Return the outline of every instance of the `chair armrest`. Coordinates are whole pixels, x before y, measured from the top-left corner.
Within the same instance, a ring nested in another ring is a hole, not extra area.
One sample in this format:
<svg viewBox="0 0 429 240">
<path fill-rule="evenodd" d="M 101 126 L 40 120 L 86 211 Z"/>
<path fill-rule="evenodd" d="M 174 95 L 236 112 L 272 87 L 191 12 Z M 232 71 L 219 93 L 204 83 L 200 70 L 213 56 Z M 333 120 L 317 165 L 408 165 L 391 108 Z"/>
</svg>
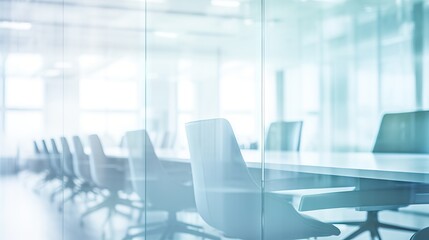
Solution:
<svg viewBox="0 0 429 240">
<path fill-rule="evenodd" d="M 323 209 L 342 208 L 372 207 L 381 206 L 404 206 L 413 202 L 413 191 L 409 188 L 399 188 L 395 189 L 388 189 L 366 190 L 328 193 L 302 196 L 299 207 L 299 211 L 307 211 Z"/>
</svg>

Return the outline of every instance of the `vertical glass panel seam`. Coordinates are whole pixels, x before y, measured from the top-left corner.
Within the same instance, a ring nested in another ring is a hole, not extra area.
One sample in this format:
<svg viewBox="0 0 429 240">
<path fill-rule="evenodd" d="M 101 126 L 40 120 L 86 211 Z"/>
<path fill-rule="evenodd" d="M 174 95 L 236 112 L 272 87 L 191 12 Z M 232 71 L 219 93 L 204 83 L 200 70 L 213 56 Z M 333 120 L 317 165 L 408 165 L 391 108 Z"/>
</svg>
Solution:
<svg viewBox="0 0 429 240">
<path fill-rule="evenodd" d="M 62 108 L 61 112 L 62 116 L 61 117 L 63 130 L 62 128 L 62 136 L 65 136 L 65 103 L 64 105 L 65 99 L 65 80 L 64 67 L 62 70 L 62 96 L 61 101 Z M 65 7 L 64 0 L 62 2 L 62 33 L 61 31 L 62 37 L 62 55 L 61 57 L 62 63 L 65 63 Z M 61 195 L 62 201 L 62 210 L 63 208 L 62 215 L 62 230 L 61 228 L 62 234 L 62 238 L 64 239 L 65 220 L 64 213 L 65 212 L 64 203 L 65 196 L 64 195 L 65 188 L 63 187 L 65 186 L 64 179 L 64 170 L 61 170 L 63 174 L 62 178 L 63 190 Z M 64 169 L 64 149 L 62 149 L 62 155 L 61 159 L 62 163 L 61 162 L 62 169 Z"/>
<path fill-rule="evenodd" d="M 147 51 L 147 25 L 148 27 L 147 20 L 147 0 L 145 0 L 144 3 L 144 80 L 143 78 L 144 84 L 143 82 L 144 88 L 144 108 L 143 112 L 144 112 L 143 116 L 144 120 L 144 129 L 147 130 L 147 65 L 148 67 L 147 60 L 147 56 L 148 58 Z M 144 173 L 144 177 L 145 193 L 143 201 L 146 203 L 147 195 L 147 178 L 146 180 L 147 172 L 147 163 L 146 159 L 147 153 L 147 145 L 145 142 L 144 150 L 145 154 L 144 163 L 145 168 Z M 146 235 L 147 225 L 147 211 L 145 207 L 144 209 L 144 238 L 147 239 L 147 233 Z"/>
<path fill-rule="evenodd" d="M 261 132 L 260 139 L 261 145 L 260 143 L 261 154 L 260 152 L 261 158 L 261 175 L 262 173 L 261 182 L 261 239 L 264 239 L 264 208 L 265 176 L 265 109 L 265 51 L 265 24 L 266 20 L 265 18 L 266 14 L 265 9 L 265 0 L 261 0 L 261 77 L 260 81 L 261 93 L 261 101 L 260 105 L 261 111 Z"/>
</svg>

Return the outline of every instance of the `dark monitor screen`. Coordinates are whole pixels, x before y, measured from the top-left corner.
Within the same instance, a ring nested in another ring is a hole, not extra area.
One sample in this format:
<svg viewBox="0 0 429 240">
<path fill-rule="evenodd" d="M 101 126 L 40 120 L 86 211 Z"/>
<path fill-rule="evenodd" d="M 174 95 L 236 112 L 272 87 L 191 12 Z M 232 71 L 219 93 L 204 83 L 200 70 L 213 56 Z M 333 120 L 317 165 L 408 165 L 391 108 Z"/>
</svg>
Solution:
<svg viewBox="0 0 429 240">
<path fill-rule="evenodd" d="M 372 152 L 397 153 L 429 153 L 429 111 L 415 111 L 417 112 L 395 113 L 385 114 L 382 119 L 376 141 Z"/>
</svg>

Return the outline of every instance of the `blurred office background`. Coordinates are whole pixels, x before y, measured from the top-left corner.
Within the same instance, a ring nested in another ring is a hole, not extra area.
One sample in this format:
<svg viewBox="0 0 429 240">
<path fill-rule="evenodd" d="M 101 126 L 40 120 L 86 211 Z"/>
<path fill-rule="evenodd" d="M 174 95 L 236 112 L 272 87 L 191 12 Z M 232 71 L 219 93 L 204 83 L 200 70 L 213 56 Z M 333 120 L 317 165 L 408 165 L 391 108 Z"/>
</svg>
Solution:
<svg viewBox="0 0 429 240">
<path fill-rule="evenodd" d="M 196 120 L 221 117 L 229 120 L 241 149 L 253 149 L 260 152 L 268 127 L 275 121 L 303 121 L 300 151 L 323 152 L 371 152 L 374 144 L 383 113 L 429 109 L 429 0 L 129 0 L 118 1 L 104 0 L 0 0 L 0 147 L 2 180 L 5 184 L 0 190 L 0 209 L 13 205 L 13 201 L 7 200 L 6 194 L 11 194 L 9 184 L 20 185 L 28 180 L 18 180 L 9 175 L 20 175 L 26 165 L 25 156 L 33 150 L 33 140 L 79 135 L 87 147 L 87 135 L 98 134 L 105 148 L 123 147 L 125 132 L 138 129 L 146 129 L 156 149 L 189 151 L 184 124 Z M 70 205 L 61 213 L 43 207 L 51 215 L 65 217 L 58 233 L 66 239 L 78 239 L 66 236 L 76 228 L 81 236 L 86 236 L 87 229 L 81 229 L 71 216 L 74 208 Z M 423 208 L 414 210 L 418 213 L 401 215 L 405 222 L 420 228 L 429 224 L 429 216 Z M 10 219 L 6 211 L 0 211 L 1 230 Z M 39 214 L 30 207 L 28 212 L 22 211 L 15 218 L 23 218 L 27 215 Z M 21 185 L 16 198 L 32 192 Z M 411 233 L 398 233 L 399 238 L 391 237 L 386 239 L 409 239 Z M 50 205 L 41 196 L 30 195 L 42 204 Z M 18 232 L 19 226 L 8 226 L 9 235 Z M 330 212 L 315 216 L 320 219 L 332 219 Z M 339 215 L 360 214 L 349 210 Z M 56 239 L 60 235 L 40 235 Z M 89 235 L 97 239 L 99 231 Z M 199 223 L 200 217 L 190 217 Z M 371 239 L 363 234 L 360 239 Z M 122 239 L 119 233 L 114 239 Z M 351 232 L 345 227 L 343 232 Z"/>
</svg>

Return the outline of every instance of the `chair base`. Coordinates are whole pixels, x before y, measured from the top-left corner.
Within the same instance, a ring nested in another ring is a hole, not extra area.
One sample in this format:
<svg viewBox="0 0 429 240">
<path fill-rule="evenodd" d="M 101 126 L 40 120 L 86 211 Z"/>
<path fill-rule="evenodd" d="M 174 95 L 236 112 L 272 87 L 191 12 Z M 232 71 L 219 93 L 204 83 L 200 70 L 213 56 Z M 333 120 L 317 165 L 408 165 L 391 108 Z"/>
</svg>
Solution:
<svg viewBox="0 0 429 240">
<path fill-rule="evenodd" d="M 378 214 L 379 211 L 368 211 L 367 214 L 367 218 L 365 221 L 361 222 L 356 222 L 353 221 L 349 222 L 331 222 L 331 224 L 341 224 L 355 226 L 359 226 L 359 229 L 352 233 L 343 240 L 350 240 L 355 238 L 361 234 L 367 231 L 371 233 L 371 239 L 376 239 L 380 240 L 382 239 L 379 232 L 379 229 L 382 228 L 394 230 L 403 231 L 417 232 L 419 230 L 418 229 L 406 227 L 401 226 L 397 225 L 383 223 L 379 221 Z"/>
<path fill-rule="evenodd" d="M 50 201 L 53 202 L 54 202 L 57 196 L 58 195 L 63 194 L 65 190 L 69 189 L 73 192 L 75 191 L 76 185 L 73 179 L 69 177 L 64 178 L 66 179 L 57 178 L 61 181 L 61 185 L 58 188 L 54 190 L 50 196 Z"/>
<path fill-rule="evenodd" d="M 54 180 L 57 180 L 56 175 L 52 174 L 51 172 L 47 172 L 35 185 L 33 188 L 33 191 L 38 194 L 40 193 L 41 189 L 45 188 L 48 184 Z"/>
<path fill-rule="evenodd" d="M 124 214 L 116 209 L 116 206 L 125 206 L 134 209 L 144 210 L 142 206 L 136 206 L 134 201 L 126 199 L 120 198 L 118 193 L 111 193 L 110 195 L 105 198 L 102 202 L 95 206 L 91 208 L 81 215 L 80 221 L 80 225 L 83 226 L 84 222 L 84 219 L 91 214 L 105 208 L 109 210 L 108 220 L 113 213 L 117 213 L 124 216 L 128 218 L 131 218 L 131 216 L 125 216 L 127 214 Z"/>
<path fill-rule="evenodd" d="M 60 205 L 58 207 L 58 211 L 63 211 L 64 205 L 68 202 L 74 202 L 75 198 L 80 195 L 83 194 L 93 193 L 96 194 L 95 188 L 89 184 L 88 183 L 84 183 L 80 185 L 75 185 L 78 187 L 73 188 L 71 194 L 71 195 L 64 199 Z"/>
<path fill-rule="evenodd" d="M 137 226 L 133 226 L 128 228 L 127 233 L 123 240 L 129 240 L 133 239 L 137 237 L 144 237 L 150 235 L 157 234 L 161 234 L 160 240 L 173 239 L 174 234 L 179 233 L 183 233 L 201 237 L 204 239 L 220 240 L 222 238 L 209 234 L 202 231 L 202 227 L 191 224 L 185 223 L 177 220 L 176 213 L 169 213 L 169 217 L 166 222 L 156 223 L 149 223 Z M 128 233 L 135 229 L 142 229 L 138 232 L 133 234 Z"/>
</svg>

